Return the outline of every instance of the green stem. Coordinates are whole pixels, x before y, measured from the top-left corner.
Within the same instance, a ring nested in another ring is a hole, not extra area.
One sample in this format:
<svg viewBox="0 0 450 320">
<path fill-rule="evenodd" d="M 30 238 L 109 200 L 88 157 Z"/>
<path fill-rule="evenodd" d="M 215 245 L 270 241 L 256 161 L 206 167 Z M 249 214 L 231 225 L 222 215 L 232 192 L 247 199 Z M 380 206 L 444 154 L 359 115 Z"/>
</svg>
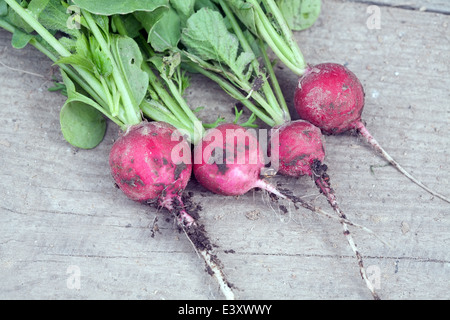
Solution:
<svg viewBox="0 0 450 320">
<path fill-rule="evenodd" d="M 292 31 L 282 13 L 277 5 L 274 0 L 262 0 L 266 7 L 270 8 L 271 13 L 272 13 L 281 29 L 281 30 L 284 35 L 284 37 L 294 56 L 299 68 L 305 69 L 306 65 L 305 60 L 297 43 L 294 38 Z"/>
<path fill-rule="evenodd" d="M 259 78 L 263 81 L 262 88 L 263 91 L 268 103 L 269 109 L 265 109 L 272 117 L 276 123 L 282 121 L 283 115 L 280 111 L 281 109 L 279 104 L 270 86 L 265 78 L 267 76 L 262 72 L 261 72 L 259 63 L 257 59 L 252 60 L 252 66 L 257 78 Z M 220 0 L 219 2 L 225 14 L 229 20 L 231 24 L 235 34 L 238 38 L 242 47 L 245 52 L 253 52 L 253 51 L 241 29 L 233 13 L 225 2 L 224 0 Z"/>
<path fill-rule="evenodd" d="M 272 127 L 276 124 L 272 117 L 267 115 L 252 103 L 234 86 L 213 72 L 211 72 L 199 66 L 195 63 L 188 62 L 187 65 L 194 70 L 202 74 L 215 82 L 233 97 L 239 101 L 243 104 L 252 112 L 259 118 L 268 125 Z"/>
<path fill-rule="evenodd" d="M 113 78 L 116 83 L 121 96 L 121 98 L 125 112 L 125 119 L 128 125 L 132 125 L 140 123 L 142 120 L 138 111 L 138 107 L 135 102 L 133 97 L 127 84 L 123 79 L 113 55 L 110 50 L 110 47 L 105 40 L 102 33 L 98 27 L 96 23 L 89 12 L 85 10 L 82 10 L 83 15 L 92 33 L 98 42 L 103 51 L 109 58 L 113 66 L 112 70 L 112 74 Z"/>
<path fill-rule="evenodd" d="M 162 77 L 165 81 L 172 95 L 181 107 L 189 119 L 191 124 L 193 127 L 194 136 L 191 139 L 194 144 L 197 144 L 204 135 L 204 129 L 201 123 L 195 115 L 187 104 L 184 98 L 183 98 L 175 85 L 172 80 L 168 79 L 166 76 L 162 75 Z"/>
<path fill-rule="evenodd" d="M 253 7 L 257 14 L 256 19 L 257 28 L 260 35 L 269 45 L 283 63 L 296 74 L 301 76 L 305 73 L 306 63 L 300 50 L 293 37 L 292 31 L 290 29 L 276 3 L 272 0 L 263 0 L 266 6 L 274 16 L 283 32 L 283 37 L 276 31 L 271 22 L 267 17 L 264 11 L 257 0 L 247 0 Z"/>
<path fill-rule="evenodd" d="M 263 42 L 260 38 L 259 40 L 259 45 L 266 68 L 269 74 L 269 77 L 276 95 L 284 112 L 284 115 L 285 121 L 290 121 L 290 115 L 288 107 L 284 98 L 284 96 L 281 90 L 281 88 L 277 79 L 273 68 L 272 63 L 269 58 Z"/>
<path fill-rule="evenodd" d="M 291 70 L 296 74 L 300 76 L 304 73 L 304 70 L 297 68 L 295 64 L 291 60 L 291 53 L 284 53 L 275 43 L 272 37 L 264 24 L 258 15 L 256 18 L 256 23 L 260 37 L 265 41 L 274 52 L 281 61 Z"/>
<path fill-rule="evenodd" d="M 194 133 L 190 131 L 190 128 L 186 127 L 185 124 L 176 119 L 173 115 L 163 112 L 159 109 L 153 106 L 149 102 L 144 99 L 140 106 L 141 110 L 155 121 L 162 121 L 168 123 L 181 130 L 184 130 L 190 133 L 190 136 L 194 135 L 192 134 Z"/>
<path fill-rule="evenodd" d="M 174 116 L 167 120 L 167 115 L 154 108 L 147 102 L 141 104 L 140 108 L 146 115 L 153 119 L 156 117 L 161 121 L 165 121 L 173 125 L 178 128 L 189 132 L 191 142 L 195 144 L 198 143 L 203 136 L 204 130 L 200 122 L 189 107 L 172 80 L 163 75 L 160 76 L 165 82 L 171 94 L 171 96 L 147 63 L 144 61 L 142 64 L 142 69 L 149 75 L 149 83 L 167 108 L 171 111 L 176 118 L 174 121 Z M 114 16 L 113 21 L 120 35 L 127 35 L 127 32 L 120 17 L 118 16 Z M 142 41 L 142 37 L 139 37 L 141 48 L 144 48 L 147 55 L 153 56 L 155 54 L 146 41 Z"/>
<path fill-rule="evenodd" d="M 14 33 L 14 32 L 16 28 L 4 20 L 0 18 L 0 27 L 10 32 L 10 33 Z"/>
<path fill-rule="evenodd" d="M 272 108 L 264 97 L 257 91 L 252 91 L 252 85 L 247 82 L 249 81 L 242 81 L 233 74 L 225 71 L 222 69 L 218 69 L 214 66 L 187 52 L 183 51 L 183 54 L 193 63 L 185 63 L 190 66 L 196 66 L 196 70 L 201 73 L 201 69 L 207 71 L 205 75 L 217 83 L 223 88 L 230 88 L 226 91 L 244 104 L 256 108 L 249 100 L 249 96 L 246 97 L 241 94 L 241 92 L 235 88 L 239 88 L 249 94 L 251 93 L 251 97 L 266 111 L 269 116 L 259 110 L 260 114 L 267 118 L 268 117 L 272 119 L 268 121 L 263 119 L 267 124 L 272 123 L 273 125 L 282 124 L 285 122 L 281 115 L 277 116 L 278 114 L 273 112 Z M 234 90 L 229 90 L 232 86 Z M 223 79 L 220 75 L 223 75 Z"/>
</svg>

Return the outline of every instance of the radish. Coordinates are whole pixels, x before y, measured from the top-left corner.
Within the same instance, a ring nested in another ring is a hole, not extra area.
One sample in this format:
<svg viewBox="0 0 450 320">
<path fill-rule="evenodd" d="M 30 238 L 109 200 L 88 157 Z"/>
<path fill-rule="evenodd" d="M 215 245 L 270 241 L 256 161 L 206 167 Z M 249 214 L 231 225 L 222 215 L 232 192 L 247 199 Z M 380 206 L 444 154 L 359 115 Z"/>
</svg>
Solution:
<svg viewBox="0 0 450 320">
<path fill-rule="evenodd" d="M 176 145 L 182 144 L 185 150 L 190 150 L 189 143 L 180 135 L 181 141 L 172 138 L 176 133 L 176 129 L 167 123 L 161 122 L 145 122 L 131 127 L 125 133 L 116 140 L 110 151 L 109 160 L 112 175 L 116 183 L 126 196 L 135 201 L 150 203 L 163 207 L 172 212 L 176 209 L 175 202 L 182 203 L 181 196 L 190 178 L 192 166 L 189 162 L 174 163 L 172 155 L 172 151 Z M 183 210 L 176 213 L 178 220 L 182 225 L 191 226 L 194 222 L 193 218 Z"/>
<path fill-rule="evenodd" d="M 450 199 L 440 194 L 429 188 L 410 174 L 381 147 L 379 143 L 375 140 L 361 120 L 361 116 L 364 105 L 364 90 L 362 85 L 354 73 L 344 66 L 339 64 L 331 63 L 322 63 L 309 68 L 303 77 L 301 77 L 295 92 L 294 102 L 296 111 L 301 118 L 310 122 L 320 128 L 324 133 L 332 135 L 346 132 L 354 130 L 363 136 L 373 148 L 377 151 L 394 167 L 412 181 L 431 194 L 445 201 L 450 203 Z"/>
<path fill-rule="evenodd" d="M 198 182 L 207 189 L 215 193 L 228 196 L 233 196 L 242 195 L 254 188 L 261 188 L 284 198 L 276 189 L 264 180 L 260 178 L 261 170 L 265 167 L 264 160 L 264 155 L 256 137 L 251 131 L 236 124 L 222 124 L 215 128 L 207 130 L 201 142 L 194 147 L 194 159 L 193 172 Z"/>
<path fill-rule="evenodd" d="M 221 124 L 217 128 L 208 130 L 203 139 L 194 149 L 194 162 L 193 171 L 198 182 L 207 189 L 215 193 L 228 196 L 242 195 L 254 188 L 261 188 L 282 198 L 301 203 L 304 207 L 317 212 L 316 208 L 309 206 L 299 199 L 286 191 L 282 192 L 260 177 L 261 172 L 264 168 L 264 155 L 255 135 L 249 130 L 235 124 Z M 346 215 L 340 210 L 333 191 L 329 184 L 329 178 L 326 172 L 326 166 L 321 164 L 325 154 L 320 130 L 307 122 L 299 120 L 276 128 L 271 140 L 271 161 L 279 161 L 281 173 L 297 177 L 304 175 L 310 175 L 315 180 L 316 184 L 338 214 L 346 237 L 357 258 L 361 276 L 365 281 L 374 298 L 379 299 L 372 284 L 367 277 L 363 263 L 362 257 L 357 248 L 348 228 Z"/>
<path fill-rule="evenodd" d="M 322 134 L 320 129 L 308 122 L 303 120 L 298 120 L 274 128 L 271 138 L 271 161 L 279 164 L 278 173 L 293 177 L 299 177 L 305 175 L 310 176 L 314 181 L 321 193 L 323 193 L 334 210 L 342 220 L 341 223 L 343 227 L 345 236 L 357 259 L 360 270 L 360 274 L 371 292 L 374 299 L 378 300 L 379 297 L 367 276 L 364 268 L 362 256 L 358 250 L 348 228 L 347 222 L 343 221 L 348 219 L 339 206 L 333 189 L 331 188 L 329 175 L 327 173 L 327 167 L 323 162 L 325 155 L 325 151 Z"/>
<path fill-rule="evenodd" d="M 110 6 L 110 2 L 76 2 L 82 8 L 78 12 L 83 28 L 70 28 L 65 14 L 68 4 L 62 1 L 24 2 L 22 6 L 14 0 L 5 0 L 7 6 L 4 11 L 8 16 L 0 19 L 0 26 L 13 33 L 13 44 L 17 47 L 30 43 L 59 65 L 68 97 L 61 111 L 60 121 L 63 134 L 67 141 L 77 147 L 88 149 L 97 146 L 103 138 L 106 128 L 104 116 L 117 124 L 123 133 L 114 144 L 110 153 L 110 169 L 116 184 L 132 200 L 153 204 L 167 209 L 175 216 L 177 223 L 205 262 L 208 273 L 216 278 L 222 292 L 227 299 L 234 299 L 234 294 L 221 269 L 221 261 L 212 253 L 213 247 L 204 229 L 187 211 L 183 202 L 182 195 L 191 175 L 192 168 L 189 142 L 194 142 L 203 135 L 204 129 L 182 97 L 182 93 L 187 85 L 187 79 L 179 70 L 179 65 L 166 57 L 150 57 L 159 74 L 148 65 L 138 44 L 132 37 L 128 36 L 120 15 L 114 16 L 111 20 L 107 15 L 124 13 L 124 6 Z M 141 10 L 153 11 L 166 5 L 152 2 L 138 4 Z M 53 35 L 59 32 L 67 35 L 60 40 Z M 151 123 L 143 119 L 143 114 L 156 121 Z M 41 16 L 47 10 L 58 14 Z M 112 25 L 122 35 L 112 32 Z M 85 5 L 96 10 L 94 15 Z M 171 72 L 166 72 L 169 63 Z M 173 72 L 177 77 L 173 81 Z"/>
<path fill-rule="evenodd" d="M 165 208 L 175 216 L 179 226 L 183 229 L 207 264 L 209 272 L 216 277 L 222 291 L 227 299 L 234 299 L 234 295 L 220 267 L 220 261 L 211 253 L 212 245 L 203 229 L 186 210 L 182 198 L 183 192 L 187 185 L 193 168 L 190 159 L 190 146 L 184 137 L 172 126 L 163 122 L 145 122 L 129 128 L 114 144 L 110 152 L 109 161 L 112 175 L 117 185 L 130 199 L 151 204 Z M 173 155 L 177 152 L 189 152 L 189 155 Z M 187 159 L 187 161 L 173 161 L 181 158 Z"/>
<path fill-rule="evenodd" d="M 258 141 L 255 131 L 236 124 L 220 124 L 215 128 L 207 130 L 203 138 L 198 144 L 194 146 L 194 158 L 193 170 L 195 177 L 200 184 L 208 190 L 217 194 L 228 196 L 237 196 L 242 195 L 255 188 L 260 188 L 269 192 L 283 199 L 287 199 L 312 211 L 330 217 L 332 217 L 322 210 L 311 205 L 299 198 L 292 196 L 290 192 L 284 191 L 282 192 L 262 178 L 265 168 L 264 153 Z M 354 225 L 347 218 L 343 218 L 345 222 Z"/>
</svg>

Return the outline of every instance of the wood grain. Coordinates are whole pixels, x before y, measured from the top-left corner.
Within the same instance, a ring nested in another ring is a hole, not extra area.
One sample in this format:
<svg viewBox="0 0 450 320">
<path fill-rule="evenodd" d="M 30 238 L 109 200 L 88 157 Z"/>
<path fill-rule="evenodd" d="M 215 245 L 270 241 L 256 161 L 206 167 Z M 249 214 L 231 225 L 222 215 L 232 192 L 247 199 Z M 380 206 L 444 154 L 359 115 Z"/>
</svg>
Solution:
<svg viewBox="0 0 450 320">
<path fill-rule="evenodd" d="M 99 147 L 90 151 L 74 149 L 65 142 L 59 129 L 59 111 L 64 102 L 63 96 L 46 91 L 51 85 L 51 63 L 33 48 L 11 49 L 9 33 L 0 30 L 0 258 L 0 299 L 222 299 L 215 282 L 204 272 L 202 263 L 183 234 L 178 232 L 165 212 L 127 200 L 113 185 L 107 162 L 108 154 L 119 129 L 110 122 L 105 139 Z M 368 29 L 367 24 L 369 2 L 324 1 L 322 15 L 311 29 L 295 35 L 309 63 L 332 61 L 345 64 L 358 75 L 365 86 L 367 101 L 363 117 L 375 138 L 409 171 L 429 186 L 448 196 L 449 174 L 450 50 L 449 14 L 412 10 L 380 1 L 381 29 Z M 359 275 L 356 261 L 342 234 L 340 225 L 332 220 L 318 217 L 303 209 L 296 210 L 287 203 L 271 204 L 267 195 L 256 190 L 236 199 L 212 195 L 192 180 L 188 188 L 203 207 L 201 220 L 217 246 L 217 254 L 224 264 L 227 277 L 238 288 L 236 292 L 239 299 L 370 299 L 370 294 Z M 390 167 L 358 137 L 344 135 L 326 138 L 327 158 L 331 179 L 343 209 L 350 219 L 372 229 L 391 244 L 390 248 L 361 230 L 352 229 L 357 244 L 374 276 L 379 275 L 379 293 L 382 299 L 449 299 L 450 259 L 448 247 L 450 243 L 450 205 L 430 196 Z M 232 120 L 233 100 L 209 81 L 195 75 L 186 96 L 192 107 L 207 106 L 200 116 L 207 121 L 215 121 L 213 113 L 219 113 Z M 299 195 L 331 212 L 308 177 L 295 180 L 279 177 L 272 181 L 291 188 Z M 276 71 L 290 106 L 297 78 L 280 65 Z M 152 239 L 151 230 L 156 217 L 160 231 Z M 441 2 L 424 1 L 424 5 L 431 8 Z M 287 205 L 289 212 L 284 215 L 279 204 Z M 71 282 L 78 273 L 80 282 Z"/>
</svg>

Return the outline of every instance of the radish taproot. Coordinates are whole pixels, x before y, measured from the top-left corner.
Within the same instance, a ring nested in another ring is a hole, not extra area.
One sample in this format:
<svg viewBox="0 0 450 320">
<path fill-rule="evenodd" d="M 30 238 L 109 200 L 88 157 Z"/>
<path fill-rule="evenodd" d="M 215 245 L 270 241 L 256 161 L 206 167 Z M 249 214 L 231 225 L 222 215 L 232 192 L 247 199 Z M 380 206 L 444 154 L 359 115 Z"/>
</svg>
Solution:
<svg viewBox="0 0 450 320">
<path fill-rule="evenodd" d="M 445 201 L 450 203 L 450 199 L 426 186 L 409 173 L 383 149 L 370 133 L 362 121 L 361 116 L 364 106 L 365 98 L 363 86 L 354 73 L 344 66 L 336 63 L 323 63 L 310 67 L 307 71 L 299 80 L 295 93 L 294 102 L 296 111 L 301 118 L 310 122 L 321 129 L 324 133 L 332 135 L 338 134 L 350 131 L 355 131 L 365 138 L 370 145 L 378 152 L 393 166 L 413 182 L 431 194 Z"/>
</svg>

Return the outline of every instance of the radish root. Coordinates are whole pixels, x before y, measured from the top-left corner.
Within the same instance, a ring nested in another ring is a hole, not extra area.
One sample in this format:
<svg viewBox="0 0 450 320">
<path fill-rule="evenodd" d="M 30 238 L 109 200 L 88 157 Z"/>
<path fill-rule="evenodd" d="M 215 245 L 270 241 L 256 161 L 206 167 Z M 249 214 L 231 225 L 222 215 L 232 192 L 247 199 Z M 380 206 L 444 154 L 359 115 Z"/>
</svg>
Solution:
<svg viewBox="0 0 450 320">
<path fill-rule="evenodd" d="M 327 173 L 327 166 L 322 164 L 320 161 L 315 161 L 312 166 L 314 175 L 313 178 L 317 186 L 327 199 L 329 203 L 333 209 L 342 220 L 340 221 L 344 231 L 343 233 L 347 239 L 347 240 L 357 259 L 360 270 L 360 274 L 362 278 L 365 282 L 372 295 L 375 300 L 380 300 L 380 298 L 376 292 L 372 282 L 368 279 L 364 265 L 362 256 L 358 249 L 345 221 L 347 218 L 344 212 L 340 208 L 333 190 L 330 185 L 330 179 Z"/>
<path fill-rule="evenodd" d="M 189 214 L 184 207 L 181 197 L 177 197 L 177 201 L 176 209 L 172 206 L 169 211 L 174 215 L 178 226 L 184 233 L 197 253 L 204 261 L 206 266 L 206 270 L 208 274 L 215 278 L 219 285 L 220 290 L 227 300 L 235 300 L 235 296 L 232 290 L 233 285 L 229 283 L 222 269 L 223 267 L 221 261 L 212 252 L 213 245 L 211 243 L 203 225 L 199 225 L 196 221 L 196 219 Z"/>
<path fill-rule="evenodd" d="M 431 194 L 449 203 L 450 203 L 450 199 L 426 186 L 420 181 L 418 180 L 409 173 L 396 161 L 386 152 L 370 133 L 367 129 L 365 125 L 360 121 L 355 124 L 356 130 L 363 136 L 372 147 L 378 152 L 395 168 L 413 182 Z"/>
</svg>

